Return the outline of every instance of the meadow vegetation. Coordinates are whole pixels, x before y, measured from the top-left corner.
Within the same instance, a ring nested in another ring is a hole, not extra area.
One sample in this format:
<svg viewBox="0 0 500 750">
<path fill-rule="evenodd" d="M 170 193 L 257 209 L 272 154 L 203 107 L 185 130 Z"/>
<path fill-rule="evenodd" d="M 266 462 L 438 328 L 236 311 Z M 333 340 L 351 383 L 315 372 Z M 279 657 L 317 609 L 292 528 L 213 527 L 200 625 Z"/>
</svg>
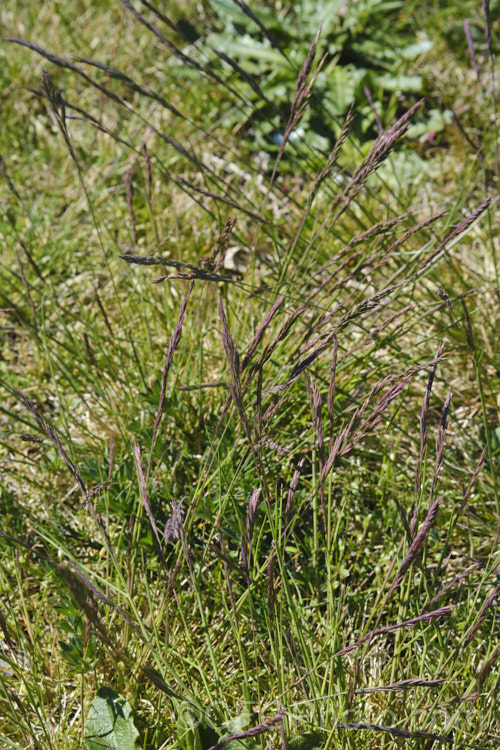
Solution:
<svg viewBox="0 0 500 750">
<path fill-rule="evenodd" d="M 181 750 L 284 748 L 295 750 L 413 747 L 493 749 L 499 747 L 500 456 L 498 50 L 498 3 L 328 2 L 186 2 L 158 4 L 121 0 L 32 3 L 12 0 L 0 8 L 0 176 L 0 509 L 0 747 Z M 107 734 L 105 711 L 110 711 L 114 734 Z"/>
</svg>

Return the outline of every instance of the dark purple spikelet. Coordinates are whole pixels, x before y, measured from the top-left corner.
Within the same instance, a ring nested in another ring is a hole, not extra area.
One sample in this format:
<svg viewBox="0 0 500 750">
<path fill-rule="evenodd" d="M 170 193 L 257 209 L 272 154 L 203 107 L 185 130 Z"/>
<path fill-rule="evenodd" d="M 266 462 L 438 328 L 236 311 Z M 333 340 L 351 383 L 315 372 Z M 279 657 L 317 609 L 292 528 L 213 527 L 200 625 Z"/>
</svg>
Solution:
<svg viewBox="0 0 500 750">
<path fill-rule="evenodd" d="M 220 294 L 221 293 L 217 292 L 217 305 L 222 327 L 222 341 L 228 362 L 232 380 L 231 391 L 231 395 L 242 422 L 247 439 L 251 440 L 251 434 L 243 401 L 240 377 L 240 370 L 239 357 L 234 343 L 229 330 Z"/>
<path fill-rule="evenodd" d="M 477 354 L 476 353 L 476 348 L 474 340 L 474 336 L 471 322 L 470 317 L 465 300 L 462 295 L 461 299 L 461 303 L 464 314 L 464 326 L 467 343 L 470 350 L 473 355 Z"/>
<path fill-rule="evenodd" d="M 87 495 L 87 491 L 79 470 L 67 454 L 54 427 L 48 424 L 41 415 L 31 400 L 20 390 L 13 388 L 13 390 L 20 398 L 36 420 L 40 428 L 52 441 L 55 445 L 69 471 L 77 482 L 85 499 Z"/>
<path fill-rule="evenodd" d="M 9 189 L 17 199 L 21 202 L 22 200 L 20 195 L 16 189 L 10 177 L 6 166 L 3 158 L 0 153 L 0 174 L 3 178 L 7 185 Z"/>
<path fill-rule="evenodd" d="M 432 499 L 435 494 L 444 460 L 444 449 L 446 441 L 447 429 L 447 421 L 449 408 L 451 400 L 451 392 L 449 392 L 446 398 L 443 410 L 441 421 L 436 436 L 436 457 L 434 471 L 430 491 L 430 498 Z"/>
<path fill-rule="evenodd" d="M 208 190 L 190 182 L 189 182 L 181 177 L 177 177 L 176 182 L 185 188 L 187 188 L 191 191 L 212 199 L 215 201 L 231 207 L 253 219 L 260 224 L 267 225 L 270 223 L 268 219 L 257 213 L 245 207 L 244 205 L 226 197 L 225 195 Z M 208 171 L 206 165 L 203 165 L 205 171 Z"/>
<path fill-rule="evenodd" d="M 482 563 L 477 562 L 467 568 L 442 588 L 435 597 L 434 597 L 427 603 L 426 608 L 431 608 L 434 606 L 458 583 L 458 584 L 472 572 L 476 570 L 481 567 Z"/>
<path fill-rule="evenodd" d="M 133 205 L 133 197 L 134 193 L 133 184 L 133 174 L 132 169 L 129 169 L 125 175 L 126 197 L 127 206 L 131 222 L 132 241 L 135 247 L 137 239 L 136 230 L 136 219 L 134 210 Z"/>
<path fill-rule="evenodd" d="M 333 344 L 332 359 L 330 369 L 329 386 L 327 402 L 327 408 L 330 430 L 330 436 L 333 437 L 334 421 L 334 402 L 336 386 L 336 371 L 337 365 L 338 343 L 336 335 L 333 340 Z"/>
<path fill-rule="evenodd" d="M 469 214 L 454 226 L 437 246 L 421 263 L 417 270 L 417 275 L 419 275 L 431 265 L 446 249 L 447 244 L 465 232 L 488 208 L 493 200 L 491 196 L 484 200 Z"/>
<path fill-rule="evenodd" d="M 222 327 L 222 339 L 224 348 L 228 362 L 233 384 L 238 383 L 240 371 L 239 364 L 239 357 L 234 343 L 230 334 L 224 309 L 220 293 L 217 293 L 217 305 Z"/>
<path fill-rule="evenodd" d="M 242 550 L 241 555 L 241 560 L 243 568 L 248 578 L 249 574 L 249 563 L 251 551 L 251 546 L 256 513 L 260 498 L 261 490 L 260 488 L 256 488 L 253 492 L 247 507 L 246 527 L 241 536 L 241 546 Z"/>
<path fill-rule="evenodd" d="M 318 345 L 297 363 L 293 368 L 289 377 L 284 384 L 274 386 L 268 390 L 268 393 L 274 393 L 274 398 L 263 416 L 266 421 L 275 413 L 279 401 L 283 393 L 290 385 L 294 383 L 301 374 L 310 367 L 310 366 L 324 350 L 330 346 L 336 335 L 336 331 L 332 331 L 319 341 Z"/>
<path fill-rule="evenodd" d="M 220 429 L 233 402 L 232 392 L 231 391 L 225 402 L 220 413 L 220 416 L 217 423 L 214 433 L 214 437 L 213 444 L 218 435 Z"/>
<path fill-rule="evenodd" d="M 476 698 L 478 698 L 481 693 L 482 687 L 489 673 L 490 673 L 500 656 L 500 644 L 498 644 L 489 660 L 482 665 L 478 673 L 477 691 Z"/>
<path fill-rule="evenodd" d="M 101 494 L 104 490 L 108 488 L 110 483 L 109 481 L 104 481 L 106 482 L 99 483 L 95 485 L 90 489 L 86 492 L 84 501 L 82 506 L 90 503 L 93 498 Z"/>
<path fill-rule="evenodd" d="M 469 20 L 465 19 L 463 24 L 469 52 L 474 70 L 475 70 L 478 82 L 481 83 L 481 72 L 476 58 L 474 46 L 470 30 Z"/>
<path fill-rule="evenodd" d="M 322 401 L 320 392 L 311 375 L 310 380 L 310 384 L 313 400 L 313 415 L 317 437 L 318 445 L 318 451 L 321 462 L 323 458 L 324 448 L 324 431 L 322 415 Z"/>
<path fill-rule="evenodd" d="M 491 19 L 490 8 L 490 0 L 482 0 L 482 4 L 485 21 L 485 29 L 486 31 L 485 36 L 486 40 L 486 44 L 488 51 L 489 56 L 492 61 L 494 57 L 492 45 Z"/>
<path fill-rule="evenodd" d="M 206 72 L 204 67 L 197 61 L 187 55 L 172 42 L 153 24 L 144 17 L 132 4 L 129 0 L 119 0 L 122 5 L 143 25 L 151 31 L 168 50 L 176 57 L 187 65 L 188 67 L 193 68 L 201 72 Z M 214 78 L 215 78 L 222 83 L 217 77 L 213 74 Z"/>
<path fill-rule="evenodd" d="M 257 15 L 255 15 L 248 5 L 242 0 L 234 0 L 235 4 L 257 25 L 263 35 L 270 43 L 272 47 L 278 51 L 288 60 L 288 57 L 278 42 L 272 35 Z"/>
<path fill-rule="evenodd" d="M 137 469 L 139 477 L 140 491 L 141 496 L 146 513 L 149 519 L 153 534 L 153 538 L 157 553 L 167 573 L 168 569 L 163 552 L 155 518 L 152 512 L 146 486 L 146 481 L 142 465 L 140 446 L 136 443 L 134 446 L 134 454 L 136 461 Z"/>
<path fill-rule="evenodd" d="M 343 723 L 335 725 L 337 729 L 343 729 L 359 731 L 360 730 L 371 730 L 386 733 L 395 737 L 402 737 L 412 739 L 425 739 L 431 742 L 443 742 L 452 744 L 453 740 L 451 736 L 441 735 L 420 731 L 412 731 L 403 729 L 398 727 L 374 724 L 360 723 Z"/>
<path fill-rule="evenodd" d="M 98 587 L 86 576 L 72 560 L 69 561 L 69 568 L 63 565 L 58 564 L 54 565 L 63 578 L 83 610 L 87 613 L 84 603 L 87 600 L 88 592 L 94 597 L 116 612 L 139 637 L 141 641 L 144 641 L 144 637 L 128 615 L 121 606 L 117 604 L 109 597 L 102 593 Z"/>
<path fill-rule="evenodd" d="M 264 350 L 258 360 L 250 368 L 252 372 L 262 367 L 269 360 L 279 343 L 286 338 L 297 321 L 308 308 L 305 304 L 294 309 L 287 318 L 280 328 L 278 332 L 269 343 L 265 346 Z"/>
<path fill-rule="evenodd" d="M 250 86 L 260 99 L 266 102 L 271 107 L 281 120 L 286 120 L 285 116 L 274 102 L 267 97 L 257 82 L 256 78 L 250 74 L 230 57 L 219 49 L 212 48 L 212 51 L 222 60 L 228 65 Z"/>
<path fill-rule="evenodd" d="M 220 515 L 217 519 L 217 526 L 219 539 L 221 550 L 221 557 L 223 564 L 224 574 L 231 604 L 231 606 L 236 627 L 239 628 L 239 617 L 235 599 L 233 589 L 229 568 L 229 557 L 225 546 Z"/>
<path fill-rule="evenodd" d="M 201 260 L 200 266 L 208 271 L 212 271 L 216 274 L 220 273 L 223 263 L 225 254 L 229 245 L 236 222 L 236 217 L 228 217 L 222 230 L 216 242 L 213 250 L 210 256 Z"/>
<path fill-rule="evenodd" d="M 109 452 L 108 467 L 109 465 L 108 472 L 108 483 L 111 482 L 114 467 L 115 449 L 115 444 L 114 437 L 110 438 Z"/>
<path fill-rule="evenodd" d="M 358 417 L 361 408 L 357 408 L 351 418 L 350 422 L 345 426 L 343 428 L 331 442 L 329 451 L 321 473 L 321 481 L 324 481 L 328 474 L 333 469 L 339 455 L 341 447 L 343 447 L 346 442 L 354 423 Z"/>
<path fill-rule="evenodd" d="M 288 523 L 288 517 L 290 512 L 291 506 L 298 484 L 300 477 L 305 461 L 305 456 L 302 456 L 298 461 L 295 469 L 293 473 L 288 492 L 285 507 L 285 523 Z"/>
<path fill-rule="evenodd" d="M 263 374 L 262 367 L 259 367 L 257 372 L 256 395 L 256 433 L 259 438 L 262 434 L 263 427 L 262 410 L 262 384 Z"/>
<path fill-rule="evenodd" d="M 339 457 L 349 454 L 357 444 L 380 425 L 389 406 L 405 392 L 408 385 L 418 368 L 411 368 L 399 382 L 390 384 L 391 378 L 379 382 L 373 389 L 362 405 L 355 410 L 349 423 L 338 437 L 331 449 L 330 453 L 338 451 Z M 377 404 L 361 423 L 362 416 L 367 409 L 372 399 L 377 396 L 379 391 L 388 385 L 389 386 L 379 399 Z M 325 475 L 333 466 L 331 454 L 329 455 L 324 468 Z M 360 426 L 355 427 L 356 423 Z"/>
<path fill-rule="evenodd" d="M 488 450 L 488 446 L 485 445 L 468 486 L 464 492 L 463 498 L 461 503 L 457 510 L 457 518 L 461 515 L 468 501 L 471 494 L 473 488 L 478 477 L 482 467 L 487 455 Z"/>
<path fill-rule="evenodd" d="M 259 325 L 252 341 L 245 355 L 242 360 L 240 368 L 240 372 L 246 369 L 251 361 L 263 337 L 265 332 L 274 316 L 285 301 L 286 297 L 282 296 L 275 302 L 267 314 L 263 322 Z"/>
<path fill-rule="evenodd" d="M 475 623 L 469 630 L 465 636 L 461 646 L 461 651 L 463 651 L 473 638 L 474 636 L 480 628 L 486 617 L 489 609 L 500 593 L 500 584 L 497 584 L 490 592 L 483 604 Z"/>
<path fill-rule="evenodd" d="M 255 444 L 254 447 L 259 449 L 266 448 L 275 451 L 279 454 L 283 455 L 290 452 L 290 448 L 289 448 L 278 443 L 271 439 L 270 437 L 264 436 L 259 439 Z"/>
<path fill-rule="evenodd" d="M 99 378 L 103 378 L 102 377 L 100 370 L 96 360 L 92 349 L 87 331 L 84 331 L 82 336 L 86 353 L 90 364 L 93 368 L 95 370 L 96 374 Z"/>
<path fill-rule="evenodd" d="M 93 67 L 106 73 L 109 78 L 124 82 L 130 89 L 146 97 L 157 101 L 166 109 L 173 113 L 175 116 L 183 118 L 183 116 L 179 110 L 163 97 L 151 88 L 147 89 L 143 88 L 138 82 L 117 68 L 89 58 L 78 56 L 73 56 L 74 60 Z M 82 114 L 85 118 L 90 119 L 103 132 L 110 132 L 105 129 L 102 124 L 88 113 L 70 104 L 71 108 Z M 115 134 L 109 133 L 119 142 L 126 143 Z M 148 201 L 151 193 L 150 184 L 147 185 L 148 195 Z M 143 152 L 146 146 L 143 142 L 142 146 Z M 148 183 L 150 183 L 150 175 L 148 174 Z M 146 158 L 148 160 L 149 154 Z"/>
<path fill-rule="evenodd" d="M 318 455 L 320 476 L 322 476 L 324 461 L 324 432 L 321 395 L 316 384 L 311 375 L 310 380 L 310 385 L 313 403 L 312 406 L 314 425 L 317 438 Z M 320 500 L 324 526 L 326 534 L 326 508 L 324 482 L 320 481 Z"/>
<path fill-rule="evenodd" d="M 97 89 L 103 94 L 119 105 L 123 104 L 122 100 L 115 94 L 111 90 L 107 89 L 91 78 L 80 68 L 69 61 L 54 54 L 36 44 L 28 42 L 24 40 L 12 37 L 7 37 L 3 40 L 23 46 L 35 52 L 61 68 L 71 70 L 77 74 L 91 86 Z"/>
<path fill-rule="evenodd" d="M 93 505 L 92 499 L 99 494 L 111 484 L 110 480 L 97 484 L 87 491 L 80 473 L 75 465 L 67 455 L 54 428 L 47 425 L 39 415 L 47 431 L 48 436 L 52 439 L 63 459 L 67 467 L 76 480 L 83 496 L 83 501 L 81 507 L 88 507 L 90 514 L 106 541 L 108 551 L 115 562 L 116 560 L 108 533 L 102 519 L 97 514 Z"/>
<path fill-rule="evenodd" d="M 356 689 L 355 694 L 362 694 L 376 692 L 392 692 L 405 691 L 419 687 L 436 687 L 445 684 L 445 679 L 432 679 L 410 678 L 396 683 L 368 688 Z"/>
<path fill-rule="evenodd" d="M 381 333 L 385 331 L 389 327 L 400 317 L 404 317 L 411 311 L 415 309 L 413 304 L 409 304 L 393 313 L 384 319 L 378 324 L 371 327 L 367 334 L 362 338 L 339 359 L 337 364 L 341 364 L 352 357 L 353 353 L 364 348 L 379 337 Z"/>
<path fill-rule="evenodd" d="M 378 113 L 375 106 L 371 93 L 368 87 L 364 85 L 363 90 L 365 95 L 367 99 L 373 114 L 379 133 L 383 132 L 383 126 Z"/>
<path fill-rule="evenodd" d="M 191 280 L 188 291 L 182 303 L 179 313 L 177 322 L 169 343 L 166 361 L 163 369 L 160 395 L 155 422 L 153 431 L 152 444 L 152 450 L 156 441 L 157 433 L 162 414 L 165 395 L 167 378 L 173 359 L 174 354 L 180 340 L 186 311 L 186 307 L 194 287 L 194 280 Z"/>
<path fill-rule="evenodd" d="M 433 384 L 438 363 L 441 357 L 445 344 L 441 344 L 439 348 L 429 374 L 426 391 L 421 408 L 420 419 L 420 448 L 419 461 L 417 467 L 415 478 L 415 489 L 414 508 L 416 509 L 418 505 L 418 499 L 420 494 L 424 463 L 427 445 L 427 422 L 430 403 L 430 398 Z"/>
<path fill-rule="evenodd" d="M 407 627 L 439 617 L 447 616 L 452 614 L 454 608 L 451 606 L 446 606 L 430 612 L 422 614 L 416 617 L 396 624 L 378 628 L 368 633 L 359 640 L 335 653 L 332 658 L 344 655 L 354 650 L 364 643 L 379 635 L 394 632 L 404 627 Z"/>
<path fill-rule="evenodd" d="M 222 740 L 217 744 L 210 747 L 209 750 L 219 750 L 227 744 L 231 742 L 259 736 L 260 735 L 267 732 L 277 725 L 281 725 L 286 714 L 286 710 L 282 709 L 275 716 L 256 726 L 237 734 L 233 734 Z"/>
<path fill-rule="evenodd" d="M 328 224 L 330 230 L 344 212 L 345 212 L 362 189 L 370 175 L 374 173 L 387 157 L 395 143 L 403 136 L 408 127 L 410 119 L 424 101 L 420 100 L 408 110 L 398 121 L 378 135 L 366 157 L 361 162 L 353 174 L 343 193 L 335 197 L 330 210 L 333 215 Z"/>
<path fill-rule="evenodd" d="M 256 488 L 253 492 L 247 508 L 246 533 L 247 539 L 251 542 L 255 520 L 256 511 L 260 501 L 260 496 L 261 492 L 260 488 Z"/>
<path fill-rule="evenodd" d="M 303 217 L 299 229 L 299 233 L 312 206 L 314 200 L 322 184 L 328 177 L 336 164 L 343 146 L 349 134 L 355 116 L 354 103 L 352 103 L 347 114 L 339 135 L 329 156 L 325 165 L 316 176 L 314 182 L 313 187 L 308 197 L 306 210 Z"/>
<path fill-rule="evenodd" d="M 394 581 L 389 592 L 393 591 L 397 588 L 404 578 L 406 571 L 419 559 L 430 530 L 438 512 L 443 499 L 442 497 L 438 497 L 432 504 L 422 525 L 414 540 L 410 546 L 406 555 L 397 573 Z"/>
<path fill-rule="evenodd" d="M 367 633 L 359 640 L 345 647 L 331 655 L 328 659 L 332 659 L 343 656 L 353 651 L 363 644 L 370 641 L 375 637 L 382 634 L 391 633 L 405 627 L 409 627 L 419 623 L 424 622 L 440 617 L 451 615 L 454 609 L 452 606 L 446 606 L 430 612 L 429 612 L 399 623 L 375 629 Z M 294 682 L 291 687 L 295 687 L 305 680 L 315 671 L 316 667 L 308 671 Z"/>
<path fill-rule="evenodd" d="M 402 223 L 410 216 L 409 212 L 404 213 L 393 218 L 376 223 L 360 234 L 354 235 L 344 247 L 340 250 L 338 254 L 327 262 L 323 267 L 324 270 L 338 261 L 339 257 L 347 254 L 351 257 L 352 250 L 357 247 L 375 238 L 380 238 Z M 390 255 L 390 249 L 385 253 Z"/>
<path fill-rule="evenodd" d="M 102 621 L 99 615 L 98 610 L 93 598 L 95 592 L 95 588 L 88 579 L 81 574 L 76 576 L 68 567 L 56 563 L 55 566 L 60 576 L 64 581 L 69 591 L 83 613 L 87 622 L 94 626 L 94 631 L 108 648 L 113 648 L 113 642 Z"/>
<path fill-rule="evenodd" d="M 390 376 L 379 382 L 374 386 L 365 401 L 354 411 L 350 422 L 337 437 L 331 446 L 328 458 L 326 459 L 322 479 L 332 469 L 337 457 L 345 456 L 352 451 L 354 447 L 380 424 L 388 407 L 405 392 L 408 385 L 416 373 L 429 367 L 429 362 L 406 369 L 405 373 L 395 376 Z M 384 389 L 386 389 L 371 412 L 361 423 L 361 419 L 375 397 Z"/>
<path fill-rule="evenodd" d="M 146 168 L 146 177 L 147 195 L 150 209 L 152 214 L 154 214 L 153 206 L 152 193 L 152 168 L 151 159 L 147 147 L 146 143 L 143 143 L 142 146 Z"/>
<path fill-rule="evenodd" d="M 269 612 L 269 617 L 271 625 L 274 625 L 275 615 L 276 591 L 275 592 L 274 572 L 275 552 L 274 547 L 269 558 L 267 569 L 267 596 Z"/>
<path fill-rule="evenodd" d="M 316 70 L 310 81 L 309 77 L 316 52 L 317 45 L 319 38 L 319 31 L 309 50 L 297 80 L 296 91 L 294 99 L 291 105 L 290 115 L 287 123 L 285 129 L 274 169 L 276 171 L 281 160 L 290 135 L 297 126 L 305 113 L 307 106 L 308 100 L 312 91 L 316 78 L 326 58 L 326 54 L 322 59 L 316 69 Z"/>
<path fill-rule="evenodd" d="M 422 229 L 427 227 L 446 214 L 444 210 L 434 214 L 420 221 L 414 226 L 407 230 L 391 244 L 383 256 L 388 257 L 396 250 L 407 242 L 411 237 Z"/>
<path fill-rule="evenodd" d="M 183 533 L 183 527 L 184 513 L 182 500 L 178 502 L 172 501 L 171 505 L 172 509 L 172 512 L 165 525 L 164 534 L 164 541 L 167 545 L 171 539 L 177 540 L 181 538 Z"/>
</svg>

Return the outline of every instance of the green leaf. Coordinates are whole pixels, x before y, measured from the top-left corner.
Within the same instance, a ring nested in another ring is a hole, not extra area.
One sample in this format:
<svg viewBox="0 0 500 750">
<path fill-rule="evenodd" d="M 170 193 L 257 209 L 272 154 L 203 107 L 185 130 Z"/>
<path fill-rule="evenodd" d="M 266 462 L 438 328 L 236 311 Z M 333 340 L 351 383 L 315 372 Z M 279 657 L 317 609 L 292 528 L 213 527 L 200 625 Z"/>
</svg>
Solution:
<svg viewBox="0 0 500 750">
<path fill-rule="evenodd" d="M 411 76 L 405 75 L 398 75 L 394 76 L 384 76 L 379 80 L 384 89 L 390 91 L 411 92 L 418 93 L 422 91 L 423 83 L 421 76 L 415 75 Z"/>
<path fill-rule="evenodd" d="M 425 53 L 430 50 L 432 46 L 432 42 L 428 39 L 425 39 L 421 41 L 407 46 L 399 49 L 400 56 L 404 59 L 411 60 Z"/>
<path fill-rule="evenodd" d="M 428 112 L 424 121 L 412 125 L 408 128 L 407 135 L 408 138 L 413 139 L 420 138 L 432 132 L 437 133 L 443 131 L 446 125 L 448 125 L 452 121 L 453 115 L 451 110 L 444 110 L 444 112 L 434 109 L 433 109 Z"/>
<path fill-rule="evenodd" d="M 245 708 L 238 716 L 231 720 L 225 722 L 224 727 L 226 731 L 227 736 L 240 733 L 244 731 L 249 727 L 252 717 L 251 711 L 247 705 Z"/>
<path fill-rule="evenodd" d="M 101 687 L 98 692 L 90 708 L 86 723 L 85 744 L 89 750 L 135 750 L 138 733 L 133 721 L 131 707 L 125 699 L 109 687 Z"/>
<path fill-rule="evenodd" d="M 245 738 L 238 740 L 233 740 L 229 742 L 224 746 L 224 750 L 260 750 L 260 745 L 254 739 L 250 738 Z"/>
<path fill-rule="evenodd" d="M 353 65 L 337 66 L 326 69 L 327 82 L 325 88 L 327 90 L 329 101 L 331 101 L 336 114 L 341 115 L 345 113 L 355 98 L 355 88 L 357 83 L 364 74 L 364 70 L 360 69 L 355 69 Z"/>
<path fill-rule="evenodd" d="M 243 711 L 233 719 L 226 721 L 223 726 L 225 732 L 221 735 L 220 740 L 225 739 L 230 736 L 240 734 L 247 730 L 251 723 L 252 715 L 249 705 L 246 705 Z M 260 745 L 252 736 L 238 740 L 232 740 L 225 745 L 225 750 L 259 750 Z"/>
<path fill-rule="evenodd" d="M 177 741 L 182 750 L 203 750 L 203 747 L 199 730 L 201 717 L 193 707 L 187 705 L 183 705 L 181 710 L 178 710 L 176 723 L 177 727 Z"/>
<path fill-rule="evenodd" d="M 323 746 L 325 738 L 324 733 L 316 731 L 311 731 L 300 735 L 287 743 L 287 750 L 320 750 Z"/>
</svg>

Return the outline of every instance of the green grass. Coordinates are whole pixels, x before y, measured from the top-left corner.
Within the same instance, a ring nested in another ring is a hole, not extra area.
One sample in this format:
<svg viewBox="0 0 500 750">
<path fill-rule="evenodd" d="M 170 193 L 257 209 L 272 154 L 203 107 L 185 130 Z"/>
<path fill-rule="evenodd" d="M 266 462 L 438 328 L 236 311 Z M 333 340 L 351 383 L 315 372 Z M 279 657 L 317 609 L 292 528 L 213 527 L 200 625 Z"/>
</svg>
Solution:
<svg viewBox="0 0 500 750">
<path fill-rule="evenodd" d="M 174 61 L 167 48 L 119 4 L 85 1 L 72 8 L 46 2 L 40 12 L 28 3 L 11 3 L 0 11 L 4 36 L 20 38 L 78 66 L 88 78 L 43 59 L 34 49 L 5 41 L 0 49 L 2 94 L 0 236 L 4 252 L 0 274 L 0 510 L 0 735 L 7 748 L 83 748 L 86 716 L 99 687 L 108 685 L 131 704 L 141 747 L 207 750 L 222 737 L 257 727 L 284 710 L 283 735 L 288 742 L 308 731 L 304 748 L 411 747 L 456 747 L 498 747 L 499 444 L 498 301 L 498 165 L 495 96 L 481 13 L 471 5 L 461 12 L 473 20 L 473 38 L 482 76 L 478 85 L 461 24 L 445 8 L 405 9 L 416 29 L 425 30 L 434 46 L 419 64 L 430 88 L 420 112 L 453 110 L 454 116 L 436 137 L 404 135 L 372 165 L 376 133 L 361 143 L 351 136 L 325 171 L 326 157 L 300 141 L 287 143 L 279 165 L 256 154 L 250 132 L 229 125 L 241 103 L 213 74 Z M 281 745 L 279 724 L 230 744 L 229 750 Z M 218 264 L 232 245 L 247 249 L 247 270 L 238 278 Z M 188 3 L 176 5 L 176 22 L 184 15 L 199 29 L 208 28 L 211 12 Z M 136 265 L 122 255 L 183 261 L 183 267 Z M 120 68 L 137 86 L 119 80 L 74 56 Z M 155 18 L 156 26 L 189 57 L 193 47 Z M 231 89 L 246 91 L 232 74 Z M 153 285 L 163 275 L 179 277 Z"/>
</svg>

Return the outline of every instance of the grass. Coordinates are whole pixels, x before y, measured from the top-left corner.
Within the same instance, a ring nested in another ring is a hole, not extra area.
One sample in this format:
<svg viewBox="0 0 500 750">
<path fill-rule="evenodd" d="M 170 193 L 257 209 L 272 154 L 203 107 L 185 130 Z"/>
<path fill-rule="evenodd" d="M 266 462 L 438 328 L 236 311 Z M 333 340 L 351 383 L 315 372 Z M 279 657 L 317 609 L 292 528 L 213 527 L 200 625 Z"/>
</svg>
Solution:
<svg viewBox="0 0 500 750">
<path fill-rule="evenodd" d="M 238 106 L 238 78 L 231 75 L 229 90 L 216 72 L 180 60 L 122 4 L 85 2 L 74 12 L 50 2 L 39 12 L 21 2 L 0 10 L 9 41 L 0 48 L 4 125 L 0 134 L 2 165 L 0 232 L 4 253 L 0 286 L 1 484 L 0 733 L 7 748 L 82 748 L 89 707 L 100 686 L 110 686 L 131 704 L 141 747 L 207 750 L 229 735 L 244 735 L 230 745 L 304 748 L 457 747 L 498 747 L 498 537 L 500 529 L 498 391 L 498 163 L 494 71 L 480 9 L 467 6 L 477 70 L 470 61 L 466 33 L 442 4 L 420 18 L 435 46 L 421 64 L 433 86 L 419 109 L 401 105 L 398 122 L 362 145 L 349 135 L 349 121 L 329 158 L 286 136 L 275 162 L 253 152 L 251 140 L 224 124 Z M 454 111 L 444 132 L 418 141 L 404 130 L 429 108 Z M 300 73 L 288 133 L 294 132 L 311 95 L 316 68 L 313 54 Z M 191 59 L 192 48 L 148 8 L 144 15 Z M 237 276 L 223 265 L 230 247 L 245 249 L 246 271 Z M 209 24 L 210 15 L 188 3 L 175 9 L 196 25 Z"/>
</svg>

